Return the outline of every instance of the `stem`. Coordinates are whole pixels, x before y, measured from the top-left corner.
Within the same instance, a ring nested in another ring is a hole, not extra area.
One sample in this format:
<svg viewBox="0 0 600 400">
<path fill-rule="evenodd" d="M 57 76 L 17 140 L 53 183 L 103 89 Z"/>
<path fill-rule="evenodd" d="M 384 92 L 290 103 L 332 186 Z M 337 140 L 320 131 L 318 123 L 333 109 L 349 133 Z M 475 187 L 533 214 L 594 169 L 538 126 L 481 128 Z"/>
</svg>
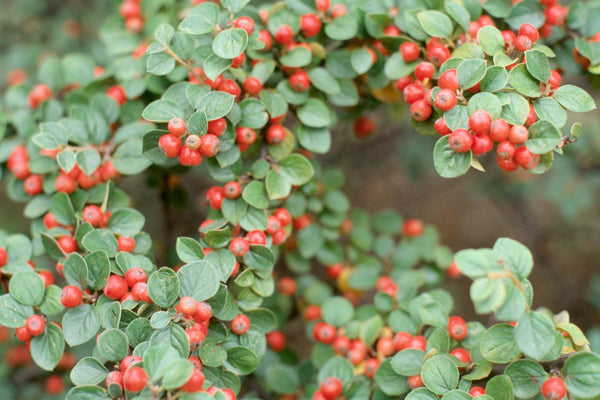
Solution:
<svg viewBox="0 0 600 400">
<path fill-rule="evenodd" d="M 205 79 L 199 76 L 193 69 L 190 64 L 185 61 L 172 51 L 169 46 L 165 46 L 165 52 L 175 59 L 176 63 L 177 62 L 183 66 L 199 81 L 203 83 L 205 83 Z"/>
</svg>

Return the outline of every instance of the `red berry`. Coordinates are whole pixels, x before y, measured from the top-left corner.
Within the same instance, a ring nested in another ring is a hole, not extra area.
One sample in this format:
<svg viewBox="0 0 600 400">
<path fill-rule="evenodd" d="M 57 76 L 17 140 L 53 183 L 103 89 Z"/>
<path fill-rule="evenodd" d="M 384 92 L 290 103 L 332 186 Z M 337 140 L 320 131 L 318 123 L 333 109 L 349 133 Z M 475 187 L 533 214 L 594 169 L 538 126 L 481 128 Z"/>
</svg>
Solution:
<svg viewBox="0 0 600 400">
<path fill-rule="evenodd" d="M 96 205 L 88 205 L 83 209 L 82 213 L 82 217 L 84 221 L 90 223 L 93 227 L 98 227 L 101 225 L 103 214 L 100 208 Z"/>
<path fill-rule="evenodd" d="M 122 373 L 124 373 L 133 365 L 142 361 L 142 358 L 138 356 L 133 355 L 129 355 L 124 358 L 120 361 L 119 368 Z"/>
<path fill-rule="evenodd" d="M 343 389 L 343 385 L 339 378 L 335 377 L 327 377 L 320 385 L 320 390 L 325 399 L 329 400 L 333 400 L 338 398 L 342 393 Z"/>
<path fill-rule="evenodd" d="M 248 145 L 253 143 L 256 139 L 256 133 L 253 129 L 244 127 L 239 127 L 237 128 L 236 129 L 236 142 L 239 144 L 246 144 Z"/>
<path fill-rule="evenodd" d="M 562 25 L 565 21 L 569 9 L 563 8 L 561 5 L 555 4 L 550 6 L 545 9 L 544 13 L 546 21 L 549 25 L 555 26 Z"/>
<path fill-rule="evenodd" d="M 53 274 L 49 271 L 43 270 L 38 272 L 38 277 L 39 275 L 42 279 L 44 283 L 44 287 L 46 288 L 51 285 L 55 283 L 55 279 Z"/>
<path fill-rule="evenodd" d="M 147 276 L 146 272 L 142 269 L 138 267 L 136 267 L 129 269 L 125 274 L 125 280 L 127 284 L 130 288 L 132 288 L 139 282 L 146 282 L 147 278 Z"/>
<path fill-rule="evenodd" d="M 241 89 L 234 80 L 230 79 L 224 79 L 219 85 L 218 90 L 224 92 L 228 93 L 236 97 L 236 98 L 240 96 L 241 92 Z"/>
<path fill-rule="evenodd" d="M 275 32 L 274 37 L 276 42 L 283 45 L 287 45 L 291 43 L 292 43 L 294 34 L 292 28 L 288 25 L 281 25 Z"/>
<path fill-rule="evenodd" d="M 230 250 L 235 256 L 240 257 L 244 256 L 249 250 L 249 245 L 248 241 L 244 238 L 234 238 L 230 243 L 229 248 Z"/>
<path fill-rule="evenodd" d="M 456 105 L 457 101 L 457 97 L 455 91 L 450 89 L 441 89 L 436 95 L 435 99 L 435 103 L 436 107 L 443 111 L 448 111 Z"/>
<path fill-rule="evenodd" d="M 432 109 L 431 105 L 426 102 L 425 99 L 421 99 L 411 104 L 410 109 L 410 113 L 413 119 L 417 121 L 424 121 L 428 119 L 431 115 Z"/>
<path fill-rule="evenodd" d="M 342 335 L 335 338 L 332 343 L 332 349 L 333 349 L 335 353 L 344 355 L 343 354 L 347 353 L 350 349 L 351 344 L 351 340 L 347 337 Z"/>
<path fill-rule="evenodd" d="M 289 84 L 292 90 L 299 92 L 303 92 L 307 90 L 310 86 L 310 78 L 307 72 L 303 70 L 298 70 L 292 74 L 289 78 Z"/>
<path fill-rule="evenodd" d="M 421 375 L 416 375 L 412 376 L 407 377 L 407 384 L 410 389 L 413 390 L 424 386 L 423 379 L 422 381 Z"/>
<path fill-rule="evenodd" d="M 28 103 L 31 108 L 37 108 L 39 105 L 52 97 L 52 90 L 45 84 L 36 84 L 31 90 L 28 94 Z"/>
<path fill-rule="evenodd" d="M 467 326 L 465 320 L 458 316 L 451 316 L 449 320 L 447 327 L 450 337 L 455 340 L 459 341 L 463 339 L 467 336 L 468 332 Z"/>
<path fill-rule="evenodd" d="M 148 293 L 148 286 L 146 282 L 137 282 L 133 287 L 131 291 L 132 296 L 135 301 L 142 301 L 150 304 L 153 302 Z"/>
<path fill-rule="evenodd" d="M 292 223 L 292 218 L 288 210 L 284 208 L 279 208 L 274 211 L 273 216 L 277 218 L 279 221 L 282 227 L 285 227 Z"/>
<path fill-rule="evenodd" d="M 553 70 L 552 69 L 550 78 L 548 83 L 550 86 L 552 90 L 556 90 L 560 86 L 562 79 L 562 78 L 559 72 L 555 70 Z"/>
<path fill-rule="evenodd" d="M 208 122 L 208 130 L 207 128 L 208 133 L 212 134 L 216 136 L 221 136 L 225 131 L 227 127 L 227 123 L 225 119 L 224 118 L 220 118 Z"/>
<path fill-rule="evenodd" d="M 37 336 L 43 333 L 45 329 L 45 322 L 43 318 L 39 315 L 33 315 L 28 317 L 25 324 L 25 327 L 28 333 L 32 336 Z"/>
<path fill-rule="evenodd" d="M 23 185 L 24 190 L 28 195 L 33 196 L 40 194 L 43 190 L 43 180 L 42 176 L 36 174 L 32 174 L 24 180 Z"/>
<path fill-rule="evenodd" d="M 347 14 L 348 12 L 346 5 L 342 3 L 338 3 L 331 7 L 330 13 L 333 19 L 335 19 Z"/>
<path fill-rule="evenodd" d="M 412 335 L 406 332 L 399 332 L 394 335 L 392 342 L 393 346 L 396 351 L 400 351 L 406 349 L 408 346 L 412 337 Z"/>
<path fill-rule="evenodd" d="M 476 21 L 472 21 L 469 26 L 469 30 L 468 30 L 471 37 L 477 37 L 477 34 L 479 30 L 482 26 L 480 22 Z"/>
<path fill-rule="evenodd" d="M 422 99 L 425 97 L 425 89 L 420 84 L 416 83 L 411 83 L 406 86 L 403 91 L 403 97 L 404 101 L 410 104 Z"/>
<path fill-rule="evenodd" d="M 65 385 L 64 381 L 61 376 L 57 375 L 51 375 L 46 379 L 45 386 L 45 391 L 50 395 L 57 395 L 61 393 L 65 390 Z"/>
<path fill-rule="evenodd" d="M 28 330 L 26 326 L 22 326 L 15 329 L 15 331 L 17 339 L 23 342 L 26 342 L 30 340 L 32 336 L 30 332 Z"/>
<path fill-rule="evenodd" d="M 487 394 L 484 388 L 478 386 L 474 386 L 470 389 L 469 393 L 471 396 L 476 397 Z"/>
<path fill-rule="evenodd" d="M 112 384 L 116 384 L 121 387 L 123 386 L 123 373 L 120 371 L 112 371 L 110 372 L 109 372 L 105 380 L 105 383 L 107 388 Z"/>
<path fill-rule="evenodd" d="M 467 130 L 463 129 L 458 129 L 454 131 L 449 135 L 449 145 L 455 152 L 460 153 L 468 152 L 472 148 L 473 142 L 473 137 Z"/>
<path fill-rule="evenodd" d="M 502 142 L 508 139 L 510 129 L 510 125 L 506 121 L 502 119 L 497 119 L 492 122 L 490 126 L 489 135 L 491 139 L 497 142 Z"/>
<path fill-rule="evenodd" d="M 120 105 L 123 105 L 126 101 L 127 100 L 126 93 L 123 87 L 117 85 L 110 87 L 106 92 L 106 96 L 111 98 Z"/>
<path fill-rule="evenodd" d="M 278 124 L 273 124 L 268 128 L 265 136 L 268 143 L 274 145 L 279 144 L 285 140 L 286 134 L 285 130 L 283 126 Z"/>
<path fill-rule="evenodd" d="M 529 137 L 529 133 L 527 128 L 525 126 L 521 125 L 515 125 L 513 126 L 512 126 L 509 132 L 508 138 L 512 143 L 517 144 L 521 144 L 526 142 Z"/>
<path fill-rule="evenodd" d="M 212 134 L 207 133 L 200 138 L 200 144 L 199 151 L 202 155 L 207 157 L 211 157 L 215 156 L 218 152 L 220 144 L 218 137 Z"/>
<path fill-rule="evenodd" d="M 75 179 L 63 173 L 62 173 L 55 179 L 55 187 L 57 191 L 65 193 L 70 194 L 75 190 L 77 185 Z"/>
<path fill-rule="evenodd" d="M 409 75 L 404 77 L 397 79 L 394 85 L 397 90 L 402 91 L 410 84 L 414 81 L 411 75 Z"/>
<path fill-rule="evenodd" d="M 533 43 L 530 37 L 525 35 L 518 35 L 514 41 L 513 42 L 513 46 L 519 51 L 524 52 L 530 49 L 531 49 Z"/>
<path fill-rule="evenodd" d="M 192 297 L 186 296 L 181 298 L 178 307 L 178 311 L 182 313 L 183 315 L 190 316 L 194 315 L 197 309 L 197 303 Z"/>
<path fill-rule="evenodd" d="M 420 54 L 420 50 L 417 44 L 413 42 L 405 42 L 401 44 L 399 49 L 401 53 L 403 60 L 408 63 L 412 62 L 418 59 Z"/>
<path fill-rule="evenodd" d="M 176 117 L 171 119 L 168 123 L 168 127 L 167 127 L 170 133 L 177 136 L 180 136 L 184 134 L 186 130 L 186 124 L 184 120 Z"/>
<path fill-rule="evenodd" d="M 530 104 L 530 107 L 528 115 L 526 119 L 525 124 L 527 126 L 531 126 L 536 121 L 537 117 L 535 111 L 534 106 Z"/>
<path fill-rule="evenodd" d="M 565 397 L 567 393 L 567 389 L 564 381 L 559 377 L 554 376 L 547 379 L 543 384 L 541 390 L 542 395 L 545 399 L 550 400 L 559 400 Z"/>
<path fill-rule="evenodd" d="M 248 36 L 252 35 L 253 32 L 255 28 L 255 23 L 253 19 L 249 17 L 243 16 L 237 18 L 234 23 L 234 27 L 243 29 L 247 32 Z"/>
<path fill-rule="evenodd" d="M 184 166 L 195 166 L 201 163 L 203 159 L 202 154 L 198 150 L 194 150 L 184 145 L 179 154 L 178 159 L 179 163 Z"/>
<path fill-rule="evenodd" d="M 232 68 L 238 68 L 244 65 L 246 61 L 246 55 L 247 54 L 243 53 L 238 56 L 233 58 L 232 61 Z"/>
<path fill-rule="evenodd" d="M 271 35 L 268 31 L 264 30 L 259 31 L 259 36 L 258 40 L 264 43 L 265 45 L 261 51 L 265 52 L 271 50 L 271 49 L 273 45 L 273 39 Z"/>
<path fill-rule="evenodd" d="M 477 156 L 487 153 L 493 149 L 494 145 L 493 141 L 488 134 L 477 134 L 473 136 L 473 144 L 471 149 L 474 155 Z"/>
<path fill-rule="evenodd" d="M 476 134 L 487 134 L 491 128 L 492 119 L 490 115 L 487 111 L 481 110 L 477 110 L 470 115 L 468 122 L 469 127 L 472 132 Z"/>
<path fill-rule="evenodd" d="M 329 11 L 330 5 L 330 0 L 315 0 L 316 7 L 317 11 L 319 11 L 324 13 Z"/>
<path fill-rule="evenodd" d="M 511 172 L 516 170 L 519 166 L 514 160 L 514 158 L 504 158 L 498 155 L 497 159 L 497 163 L 500 168 L 506 171 Z"/>
<path fill-rule="evenodd" d="M 315 14 L 309 13 L 301 16 L 300 21 L 300 25 L 302 32 L 305 37 L 312 37 L 318 34 L 321 28 L 322 23 L 320 18 Z"/>
<path fill-rule="evenodd" d="M 282 331 L 270 331 L 266 336 L 267 343 L 271 349 L 276 352 L 281 352 L 286 346 L 286 338 Z"/>
<path fill-rule="evenodd" d="M 161 151 L 169 158 L 173 158 L 178 156 L 182 148 L 182 144 L 181 140 L 177 135 L 173 134 L 165 134 L 159 138 L 158 144 Z"/>
<path fill-rule="evenodd" d="M 139 367 L 132 367 L 128 368 L 124 375 L 123 379 L 124 385 L 125 390 L 129 392 L 136 393 L 142 391 L 146 387 L 148 380 L 148 374 L 143 368 Z"/>
<path fill-rule="evenodd" d="M 276 246 L 277 246 L 283 243 L 287 238 L 287 233 L 284 228 L 279 228 L 272 236 L 272 244 Z"/>
<path fill-rule="evenodd" d="M 439 117 L 435 122 L 434 127 L 436 131 L 436 132 L 443 136 L 444 135 L 450 134 L 452 132 L 446 123 L 444 117 Z"/>
<path fill-rule="evenodd" d="M 63 288 L 61 292 L 60 299 L 62 305 L 67 308 L 71 308 L 76 307 L 81 304 L 82 304 L 82 300 L 83 294 L 80 288 L 76 286 L 72 285 L 68 285 Z"/>
<path fill-rule="evenodd" d="M 364 116 L 360 116 L 354 120 L 354 132 L 357 138 L 363 139 L 369 136 L 374 132 L 376 128 L 376 124 L 370 117 Z"/>
<path fill-rule="evenodd" d="M 422 81 L 426 79 L 432 79 L 435 73 L 435 67 L 432 63 L 428 62 L 420 62 L 416 67 L 414 72 L 415 76 L 415 78 Z"/>
<path fill-rule="evenodd" d="M 319 322 L 314 325 L 313 331 L 313 338 L 318 342 L 326 344 L 330 344 L 334 341 L 337 332 L 335 327 L 329 324 L 323 322 Z"/>
<path fill-rule="evenodd" d="M 408 219 L 404 221 L 402 228 L 402 235 L 409 237 L 415 237 L 419 236 L 424 232 L 424 226 L 421 220 L 415 219 Z"/>
<path fill-rule="evenodd" d="M 428 52 L 427 56 L 429 61 L 437 67 L 441 66 L 450 58 L 451 54 L 449 50 L 443 45 L 439 45 L 432 48 Z"/>
<path fill-rule="evenodd" d="M 284 296 L 293 296 L 297 289 L 297 285 L 294 279 L 290 277 L 284 277 L 279 280 L 278 285 L 278 289 L 280 293 Z"/>
<path fill-rule="evenodd" d="M 521 146 L 516 149 L 514 156 L 514 161 L 520 166 L 525 169 L 531 169 L 535 167 L 539 163 L 540 155 L 531 153 L 531 151 L 525 146 Z"/>
<path fill-rule="evenodd" d="M 240 335 L 244 335 L 249 329 L 251 324 L 249 318 L 246 316 L 241 314 L 237 316 L 231 321 L 231 329 L 235 334 Z"/>
<path fill-rule="evenodd" d="M 236 181 L 230 181 L 224 185 L 224 189 L 225 197 L 229 199 L 234 199 L 238 198 L 241 194 L 242 190 L 241 185 Z"/>
<path fill-rule="evenodd" d="M 455 91 L 460 89 L 457 74 L 457 69 L 450 69 L 441 74 L 438 80 L 438 86 L 443 89 L 449 89 Z"/>
<path fill-rule="evenodd" d="M 458 348 L 451 351 L 450 354 L 456 357 L 462 362 L 466 364 L 471 364 L 471 358 L 470 354 L 466 349 Z"/>
<path fill-rule="evenodd" d="M 244 91 L 250 95 L 256 95 L 260 93 L 263 89 L 263 84 L 258 78 L 250 76 L 248 77 L 247 77 L 243 84 Z"/>
<path fill-rule="evenodd" d="M 122 2 L 119 8 L 119 12 L 124 19 L 128 19 L 138 17 L 140 16 L 142 11 L 139 3 L 135 1 L 127 0 Z"/>
<path fill-rule="evenodd" d="M 182 391 L 189 393 L 199 392 L 203 391 L 203 387 L 205 380 L 205 376 L 201 370 L 194 368 L 194 369 L 190 377 L 187 381 L 181 388 Z"/>
<path fill-rule="evenodd" d="M 427 343 L 425 336 L 419 335 L 411 338 L 408 343 L 407 348 L 412 349 L 419 349 L 423 351 L 426 351 L 426 347 Z"/>
<path fill-rule="evenodd" d="M 69 254 L 75 252 L 77 249 L 77 244 L 76 239 L 71 236 L 62 236 L 57 240 L 58 244 L 61 249 L 65 254 Z"/>
<path fill-rule="evenodd" d="M 501 31 L 503 39 L 505 43 L 505 48 L 512 44 L 516 38 L 516 36 L 513 32 L 508 30 Z"/>
<path fill-rule="evenodd" d="M 5 249 L 1 247 L 0 248 L 0 267 L 5 266 L 8 260 L 8 255 Z"/>
<path fill-rule="evenodd" d="M 136 244 L 134 239 L 130 237 L 124 236 L 119 236 L 117 240 L 118 245 L 118 249 L 119 251 L 130 252 L 134 251 Z"/>
<path fill-rule="evenodd" d="M 214 186 L 207 190 L 206 197 L 211 207 L 216 210 L 220 210 L 223 201 L 225 197 L 225 192 L 223 188 L 218 186 Z"/>
<path fill-rule="evenodd" d="M 499 143 L 497 147 L 497 154 L 499 158 L 507 159 L 511 159 L 513 158 L 516 151 L 516 145 L 511 142 L 507 140 L 504 141 Z"/>
<path fill-rule="evenodd" d="M 204 322 L 209 321 L 212 316 L 212 308 L 208 303 L 204 302 L 201 302 L 197 303 L 196 311 L 193 316 L 194 320 L 200 323 Z"/>
<path fill-rule="evenodd" d="M 532 25 L 528 23 L 523 23 L 520 27 L 518 31 L 518 35 L 522 35 L 527 36 L 531 39 L 532 42 L 536 42 L 539 38 L 539 33 L 537 29 Z"/>
<path fill-rule="evenodd" d="M 116 275 L 111 275 L 108 280 L 103 290 L 104 294 L 109 298 L 114 300 L 118 300 L 122 298 L 128 291 L 128 287 L 127 283 L 123 277 Z"/>
</svg>

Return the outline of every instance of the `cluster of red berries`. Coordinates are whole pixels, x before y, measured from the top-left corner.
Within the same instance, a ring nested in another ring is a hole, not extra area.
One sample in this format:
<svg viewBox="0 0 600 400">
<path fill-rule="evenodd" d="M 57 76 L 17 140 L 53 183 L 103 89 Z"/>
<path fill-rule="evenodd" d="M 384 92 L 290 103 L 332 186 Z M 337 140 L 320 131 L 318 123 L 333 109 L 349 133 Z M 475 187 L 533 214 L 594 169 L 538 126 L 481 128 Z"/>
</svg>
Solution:
<svg viewBox="0 0 600 400">
<path fill-rule="evenodd" d="M 227 123 L 225 119 L 221 118 L 208 122 L 208 132 L 202 136 L 187 133 L 187 129 L 185 121 L 180 118 L 173 118 L 168 123 L 168 129 L 169 133 L 161 136 L 158 143 L 161 150 L 168 158 L 173 158 L 177 157 L 181 165 L 188 166 L 200 165 L 204 157 L 212 157 L 217 154 L 220 146 L 219 137 L 223 135 L 227 127 Z"/>
<path fill-rule="evenodd" d="M 124 0 L 121 4 L 119 8 L 119 12 L 125 20 L 125 25 L 126 29 L 132 32 L 137 33 L 141 32 L 144 26 L 144 20 L 142 16 L 141 0 Z"/>
<path fill-rule="evenodd" d="M 212 308 L 207 302 L 197 302 L 191 297 L 187 296 L 181 298 L 179 303 L 175 306 L 175 310 L 184 316 L 183 317 L 193 324 L 185 329 L 189 341 L 192 348 L 196 348 L 200 346 L 208 334 L 208 327 L 212 314 Z"/>
</svg>

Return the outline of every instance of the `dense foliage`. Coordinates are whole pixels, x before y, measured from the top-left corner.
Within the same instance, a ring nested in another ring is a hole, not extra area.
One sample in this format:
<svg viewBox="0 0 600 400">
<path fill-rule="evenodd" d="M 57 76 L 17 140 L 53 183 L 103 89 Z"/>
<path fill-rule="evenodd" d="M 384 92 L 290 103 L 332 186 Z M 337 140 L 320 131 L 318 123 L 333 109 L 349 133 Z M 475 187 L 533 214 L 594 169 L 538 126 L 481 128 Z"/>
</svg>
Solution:
<svg viewBox="0 0 600 400">
<path fill-rule="evenodd" d="M 170 0 L 125 0 L 99 32 L 111 62 L 101 66 L 82 52 L 42 58 L 35 81 L 19 70 L 12 72 L 2 104 L 0 131 L 0 171 L 13 201 L 26 202 L 24 215 L 31 220 L 31 237 L 0 232 L 1 297 L 0 315 L 7 371 L 29 368 L 31 360 L 45 371 L 68 371 L 72 386 L 66 399 L 170 399 L 237 398 L 387 399 L 392 398 L 466 400 L 475 397 L 509 400 L 516 398 L 592 398 L 600 395 L 600 357 L 590 352 L 588 340 L 567 314 L 532 308 L 533 290 L 528 279 L 534 259 L 525 245 L 501 237 L 491 248 L 454 252 L 440 243 L 436 229 L 389 209 L 373 214 L 353 208 L 342 191 L 344 178 L 339 171 L 321 168 L 314 155 L 328 153 L 337 119 L 352 119 L 355 135 L 362 139 L 376 131 L 376 123 L 364 113 L 386 102 L 395 114 L 407 103 L 413 127 L 422 134 L 441 135 L 433 147 L 434 166 L 441 176 L 449 178 L 498 165 L 505 172 L 522 168 L 538 174 L 550 169 L 555 155 L 581 135 L 580 123 L 567 127 L 567 111 L 586 112 L 596 108 L 592 97 L 580 87 L 562 83 L 563 72 L 593 75 L 600 72 L 600 6 L 593 2 L 561 5 L 552 0 L 486 0 L 347 1 L 330 4 L 328 0 L 291 0 L 275 3 L 228 0 L 192 4 Z M 156 265 L 151 235 L 143 231 L 146 219 L 134 206 L 120 178 L 148 171 L 149 181 L 160 175 L 176 187 L 177 176 L 191 170 L 218 182 L 206 189 L 207 220 L 198 222 L 198 235 L 176 238 L 177 265 Z M 489 323 L 467 322 L 453 310 L 453 298 L 440 285 L 445 277 L 462 276 L 473 280 L 469 295 L 477 313 L 490 316 Z M 282 329 L 299 318 L 310 342 L 310 351 L 289 343 Z M 56 372 L 44 379 L 46 394 L 64 396 L 65 382 Z M 31 259 L 44 253 L 56 261 L 56 273 L 36 267 Z"/>
</svg>

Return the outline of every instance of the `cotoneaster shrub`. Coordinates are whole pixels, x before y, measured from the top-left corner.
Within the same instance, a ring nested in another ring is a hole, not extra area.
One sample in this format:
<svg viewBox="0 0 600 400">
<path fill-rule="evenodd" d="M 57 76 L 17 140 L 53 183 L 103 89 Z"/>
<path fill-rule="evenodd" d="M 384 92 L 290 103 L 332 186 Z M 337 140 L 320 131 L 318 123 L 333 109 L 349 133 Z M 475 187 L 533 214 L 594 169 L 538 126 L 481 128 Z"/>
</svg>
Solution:
<svg viewBox="0 0 600 400">
<path fill-rule="evenodd" d="M 339 171 L 323 169 L 313 155 L 328 153 L 338 118 L 352 118 L 355 136 L 363 139 L 376 131 L 376 123 L 364 113 L 386 102 L 395 113 L 406 102 L 414 128 L 422 134 L 441 135 L 433 148 L 434 164 L 441 177 L 457 177 L 472 168 L 546 172 L 561 149 L 579 138 L 581 124 L 566 127 L 567 111 L 586 112 L 595 109 L 594 101 L 582 88 L 561 82 L 565 71 L 593 76 L 600 71 L 600 8 L 595 2 L 561 5 L 554 1 L 444 0 L 338 2 L 297 0 L 274 3 L 233 0 L 192 4 L 170 0 L 124 1 L 99 32 L 111 62 L 99 66 L 92 57 L 78 53 L 43 58 L 36 80 L 15 74 L 4 97 L 0 154 L 8 193 L 13 200 L 26 203 L 24 215 L 32 220 L 31 235 L 0 233 L 0 268 L 3 286 L 0 309 L 6 368 L 27 368 L 31 360 L 45 371 L 68 371 L 72 389 L 56 372 L 44 376 L 46 393 L 70 399 L 202 399 L 206 398 L 355 399 L 463 399 L 594 398 L 600 394 L 600 357 L 589 351 L 588 340 L 567 314 L 532 308 L 533 290 L 528 279 L 534 260 L 526 246 L 502 237 L 491 248 L 453 252 L 439 241 L 436 229 L 387 209 L 371 215 L 350 207 Z M 151 235 L 143 231 L 146 217 L 134 208 L 121 177 L 148 170 L 173 177 L 193 168 L 216 182 L 206 189 L 207 220 L 198 222 L 198 235 L 176 239 L 178 265 L 155 265 Z M 490 316 L 488 325 L 463 320 L 449 293 L 440 287 L 444 277 L 473 279 L 469 295 L 478 314 Z M 300 314 L 312 349 L 290 347 L 282 329 Z M 56 261 L 56 271 L 37 269 L 31 258 L 45 253 Z M 85 355 L 76 360 L 71 350 Z"/>
</svg>

